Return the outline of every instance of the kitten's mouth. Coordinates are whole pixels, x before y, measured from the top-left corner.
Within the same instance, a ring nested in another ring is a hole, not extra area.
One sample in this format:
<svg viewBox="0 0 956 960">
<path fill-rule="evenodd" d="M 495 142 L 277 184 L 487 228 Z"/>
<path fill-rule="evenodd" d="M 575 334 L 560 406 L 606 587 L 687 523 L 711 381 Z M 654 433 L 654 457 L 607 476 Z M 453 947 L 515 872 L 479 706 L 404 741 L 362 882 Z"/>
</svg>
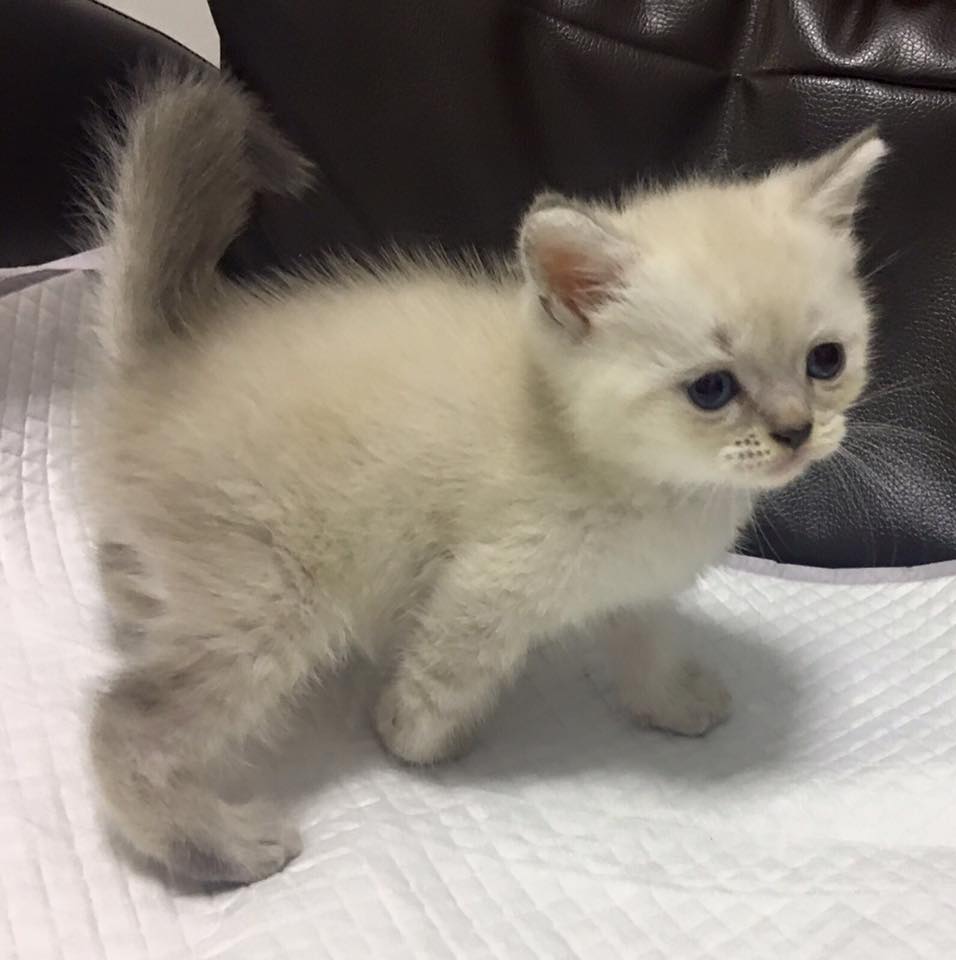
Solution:
<svg viewBox="0 0 956 960">
<path fill-rule="evenodd" d="M 782 487 L 797 479 L 813 464 L 831 455 L 837 449 L 826 446 L 819 446 L 812 449 L 808 446 L 796 451 L 790 456 L 768 467 L 764 473 L 764 479 L 770 481 L 773 487 Z"/>
<path fill-rule="evenodd" d="M 839 450 L 845 431 L 842 420 L 834 418 L 822 424 L 815 431 L 811 440 L 795 449 L 785 449 L 742 439 L 737 441 L 723 453 L 722 459 L 730 472 L 729 485 L 757 490 L 772 490 L 784 487 L 801 477 L 814 464 L 831 456 Z"/>
<path fill-rule="evenodd" d="M 764 476 L 773 482 L 774 486 L 782 486 L 796 479 L 809 465 L 811 461 L 808 456 L 801 454 L 795 454 L 792 458 L 769 467 Z"/>
<path fill-rule="evenodd" d="M 770 468 L 771 474 L 786 475 L 803 470 L 812 460 L 812 456 L 806 448 L 802 448 L 792 454 Z"/>
</svg>

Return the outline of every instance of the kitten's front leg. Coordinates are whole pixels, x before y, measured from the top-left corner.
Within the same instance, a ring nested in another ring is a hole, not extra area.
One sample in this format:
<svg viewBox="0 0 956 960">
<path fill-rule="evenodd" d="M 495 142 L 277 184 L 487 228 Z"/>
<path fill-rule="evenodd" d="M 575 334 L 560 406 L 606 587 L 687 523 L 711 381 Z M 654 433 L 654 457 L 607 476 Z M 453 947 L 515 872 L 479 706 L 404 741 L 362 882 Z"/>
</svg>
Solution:
<svg viewBox="0 0 956 960">
<path fill-rule="evenodd" d="M 384 745 L 395 756 L 408 763 L 424 766 L 456 756 L 472 733 L 495 705 L 501 688 L 513 678 L 525 660 L 530 640 L 514 615 L 504 619 L 500 613 L 515 601 L 502 595 L 492 583 L 467 577 L 465 570 L 455 570 L 438 587 L 399 656 L 392 675 L 380 695 L 375 712 L 375 727 Z"/>
<path fill-rule="evenodd" d="M 614 677 L 623 703 L 642 725 L 690 736 L 700 736 L 727 719 L 731 711 L 731 697 L 717 674 L 681 652 L 678 640 L 679 622 L 673 610 L 661 607 L 615 618 L 612 625 L 611 654 Z"/>
</svg>

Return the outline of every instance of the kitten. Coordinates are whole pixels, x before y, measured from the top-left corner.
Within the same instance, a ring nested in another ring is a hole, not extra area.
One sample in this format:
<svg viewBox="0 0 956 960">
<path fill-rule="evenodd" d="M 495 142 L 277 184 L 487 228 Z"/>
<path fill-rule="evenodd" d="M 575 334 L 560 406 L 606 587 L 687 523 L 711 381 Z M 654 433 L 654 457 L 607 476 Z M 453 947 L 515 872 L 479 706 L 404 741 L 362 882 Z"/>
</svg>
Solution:
<svg viewBox="0 0 956 960">
<path fill-rule="evenodd" d="M 309 682 L 362 655 L 387 670 L 373 720 L 385 748 L 408 764 L 431 764 L 457 751 L 537 644 L 568 627 L 613 618 L 622 698 L 643 724 L 698 735 L 728 717 L 729 698 L 718 678 L 671 650 L 670 598 L 731 547 L 756 492 L 781 486 L 839 447 L 845 412 L 864 386 L 870 313 L 857 273 L 851 222 L 865 181 L 886 147 L 870 130 L 817 159 L 738 182 L 693 181 L 669 190 L 634 195 L 613 206 L 542 197 L 521 223 L 515 266 L 491 274 L 434 260 L 242 287 L 221 278 L 216 262 L 245 221 L 258 188 L 296 193 L 307 184 L 308 167 L 270 125 L 254 100 L 230 78 L 164 77 L 139 97 L 114 148 L 115 184 L 102 212 L 110 260 L 102 281 L 100 333 L 109 361 L 86 419 L 86 481 L 100 539 L 100 564 L 125 665 L 96 703 L 92 732 L 94 763 L 108 813 L 132 846 L 183 875 L 218 881 L 252 882 L 282 868 L 301 848 L 296 830 L 265 803 L 228 804 L 209 781 L 247 739 L 272 736 Z"/>
</svg>

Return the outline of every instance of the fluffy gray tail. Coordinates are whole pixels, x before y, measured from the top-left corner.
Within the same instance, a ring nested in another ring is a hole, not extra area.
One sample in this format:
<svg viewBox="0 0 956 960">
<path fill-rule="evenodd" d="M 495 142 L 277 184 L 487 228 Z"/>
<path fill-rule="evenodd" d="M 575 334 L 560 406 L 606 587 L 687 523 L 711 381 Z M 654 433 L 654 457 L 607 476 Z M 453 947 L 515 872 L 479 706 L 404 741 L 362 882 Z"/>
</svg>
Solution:
<svg viewBox="0 0 956 960">
<path fill-rule="evenodd" d="M 224 75 L 164 71 L 138 85 L 123 109 L 119 131 L 108 131 L 103 138 L 113 182 L 96 206 L 99 239 L 108 248 L 101 289 L 100 333 L 104 346 L 115 361 L 125 365 L 136 361 L 171 332 L 188 330 L 197 309 L 221 282 L 216 268 L 222 254 L 247 221 L 255 194 L 261 191 L 297 195 L 311 182 L 310 166 L 272 124 L 258 102 L 233 79 Z"/>
</svg>

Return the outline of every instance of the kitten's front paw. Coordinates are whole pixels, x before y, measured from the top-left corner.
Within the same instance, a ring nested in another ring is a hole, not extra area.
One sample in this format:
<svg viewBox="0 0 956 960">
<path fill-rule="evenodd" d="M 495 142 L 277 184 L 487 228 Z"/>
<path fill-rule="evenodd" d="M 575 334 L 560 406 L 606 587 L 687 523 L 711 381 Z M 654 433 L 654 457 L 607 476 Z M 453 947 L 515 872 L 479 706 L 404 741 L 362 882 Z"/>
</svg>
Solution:
<svg viewBox="0 0 956 960">
<path fill-rule="evenodd" d="M 374 723 L 379 737 L 388 751 L 403 762 L 415 765 L 431 765 L 450 758 L 456 753 L 456 741 L 454 725 L 419 698 L 404 692 L 401 686 L 393 683 L 386 686 L 379 699 L 375 712 Z"/>
<path fill-rule="evenodd" d="M 629 703 L 635 718 L 643 725 L 688 736 L 701 736 L 730 717 L 732 699 L 718 675 L 692 659 L 679 664 L 656 682 L 649 683 L 641 693 L 639 701 Z"/>
</svg>

